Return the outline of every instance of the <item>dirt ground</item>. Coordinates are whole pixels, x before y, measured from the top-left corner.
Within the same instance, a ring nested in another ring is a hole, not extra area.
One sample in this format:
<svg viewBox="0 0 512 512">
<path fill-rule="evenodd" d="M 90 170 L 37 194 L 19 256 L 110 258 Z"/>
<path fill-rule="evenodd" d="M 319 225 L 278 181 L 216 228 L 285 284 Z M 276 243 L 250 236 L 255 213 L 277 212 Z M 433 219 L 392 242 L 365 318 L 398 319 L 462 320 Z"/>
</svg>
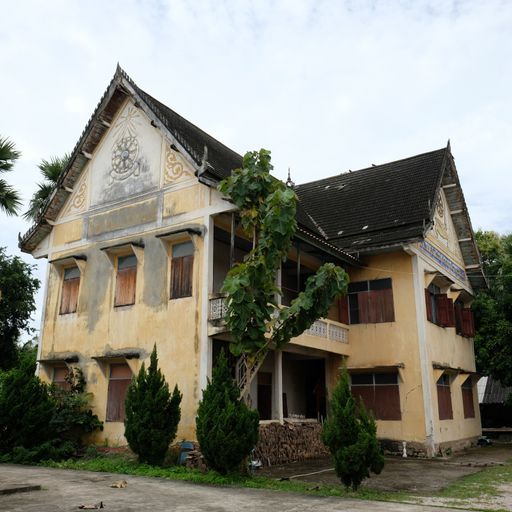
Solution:
<svg viewBox="0 0 512 512">
<path fill-rule="evenodd" d="M 426 495 L 439 491 L 458 479 L 466 475 L 478 472 L 484 467 L 504 463 L 512 458 L 512 444 L 472 448 L 447 458 L 421 459 L 394 457 L 387 457 L 385 467 L 381 475 L 372 475 L 370 479 L 364 481 L 363 486 L 373 489 L 385 491 L 404 491 Z M 289 464 L 282 466 L 265 467 L 259 470 L 259 474 L 275 478 L 287 478 L 318 483 L 338 485 L 339 481 L 334 471 L 330 458 L 323 458 Z"/>
</svg>

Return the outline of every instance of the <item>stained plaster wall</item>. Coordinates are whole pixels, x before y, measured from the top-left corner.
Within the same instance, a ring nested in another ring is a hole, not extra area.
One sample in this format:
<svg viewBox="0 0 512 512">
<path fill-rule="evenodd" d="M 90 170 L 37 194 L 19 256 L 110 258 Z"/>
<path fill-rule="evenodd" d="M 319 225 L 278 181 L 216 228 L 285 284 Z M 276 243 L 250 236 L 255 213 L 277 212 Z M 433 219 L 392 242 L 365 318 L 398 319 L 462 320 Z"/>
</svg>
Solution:
<svg viewBox="0 0 512 512">
<path fill-rule="evenodd" d="M 402 421 L 377 421 L 378 435 L 382 438 L 420 442 L 425 441 L 425 425 L 418 344 L 414 291 L 412 277 L 411 257 L 400 251 L 365 258 L 365 268 L 349 269 L 350 278 L 352 282 L 385 278 L 391 278 L 392 282 L 395 318 L 395 322 L 372 324 L 360 324 L 350 325 L 350 344 L 353 350 L 346 363 L 349 368 L 384 366 L 403 364 L 404 368 L 400 370 L 400 404 Z"/>
<path fill-rule="evenodd" d="M 428 253 L 417 247 L 419 270 L 425 289 L 431 281 L 441 285 L 441 290 L 454 300 L 458 298 L 461 290 L 465 290 L 464 298 L 466 303 L 473 292 L 467 278 L 460 275 L 464 272 L 464 264 L 456 232 L 444 194 L 441 190 L 434 217 L 434 223 L 426 238 L 429 243 L 441 252 L 450 263 L 460 269 L 457 275 L 448 267 L 435 259 Z M 448 443 L 452 441 L 464 439 L 473 439 L 481 434 L 481 426 L 476 387 L 476 379 L 473 379 L 473 398 L 475 418 L 464 418 L 461 385 L 468 376 L 468 373 L 450 374 L 453 420 L 439 420 L 436 382 L 443 371 L 432 369 L 431 394 L 435 402 L 433 410 L 434 438 L 436 443 Z M 425 312 L 423 319 L 429 357 L 429 363 L 435 363 L 445 367 L 458 368 L 471 372 L 475 371 L 474 340 L 457 335 L 454 327 L 443 328 L 427 321 Z M 449 280 L 439 282 L 434 277 L 435 273 L 446 276 Z"/>
<path fill-rule="evenodd" d="M 37 250 L 46 251 L 49 261 L 80 254 L 88 259 L 82 267 L 77 313 L 59 315 L 63 272 L 70 260 L 50 265 L 46 305 L 42 328 L 41 358 L 46 359 L 76 352 L 93 397 L 93 408 L 101 420 L 105 419 L 108 382 L 108 364 L 99 363 L 91 358 L 117 351 L 136 349 L 141 350 L 141 358 L 128 361 L 133 371 L 137 371 L 144 360 L 147 365 L 153 345 L 157 344 L 160 366 L 171 387 L 177 383 L 183 395 L 181 419 L 177 439 L 193 438 L 196 408 L 200 395 L 200 383 L 206 379 L 199 373 L 205 371 L 203 348 L 204 301 L 205 293 L 204 262 L 210 214 L 229 207 L 216 192 L 196 181 L 193 169 L 185 158 L 172 150 L 163 137 L 131 103 L 127 103 L 84 170 L 50 236 Z M 170 239 L 156 239 L 156 235 L 187 225 L 202 225 L 207 233 L 203 236 L 191 235 L 194 244 L 193 297 L 169 300 L 171 244 L 190 239 L 186 234 Z M 135 305 L 114 308 L 116 256 L 130 250 L 130 246 L 113 252 L 101 249 L 131 241 L 144 244 L 144 249 L 134 249 L 138 259 Z M 108 422 L 96 441 L 108 440 L 112 444 L 125 444 L 122 422 Z M 123 176 L 124 166 L 114 165 L 123 146 L 129 138 L 128 152 L 136 148 L 133 167 Z M 52 367 L 41 365 L 41 377 L 48 380 L 52 378 Z"/>
</svg>

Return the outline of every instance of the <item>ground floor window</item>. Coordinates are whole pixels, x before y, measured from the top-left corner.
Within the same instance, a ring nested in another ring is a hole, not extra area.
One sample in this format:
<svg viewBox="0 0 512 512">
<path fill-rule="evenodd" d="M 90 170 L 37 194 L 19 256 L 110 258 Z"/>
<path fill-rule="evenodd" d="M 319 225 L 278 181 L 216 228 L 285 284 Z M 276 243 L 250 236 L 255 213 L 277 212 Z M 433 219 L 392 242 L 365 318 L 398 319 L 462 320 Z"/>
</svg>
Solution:
<svg viewBox="0 0 512 512">
<path fill-rule="evenodd" d="M 451 398 L 450 382 L 450 378 L 448 374 L 444 374 L 439 377 L 437 384 L 438 406 L 439 418 L 441 420 L 453 419 L 452 403 Z"/>
<path fill-rule="evenodd" d="M 464 418 L 474 418 L 475 416 L 474 402 L 473 393 L 473 384 L 471 376 L 464 381 L 461 387 L 462 391 Z"/>
<path fill-rule="evenodd" d="M 398 372 L 390 372 L 386 373 L 351 373 L 351 388 L 353 396 L 362 400 L 367 409 L 371 410 L 376 420 L 401 420 L 400 397 L 399 391 Z"/>
<path fill-rule="evenodd" d="M 127 390 L 132 378 L 132 373 L 128 365 L 123 363 L 112 363 L 109 368 L 109 378 L 108 391 L 107 408 L 106 421 L 111 422 L 122 422 L 125 418 L 125 399 Z"/>
<path fill-rule="evenodd" d="M 53 377 L 52 381 L 56 386 L 66 390 L 70 390 L 70 384 L 67 379 L 69 374 L 69 369 L 65 366 L 58 366 L 53 369 Z"/>
</svg>

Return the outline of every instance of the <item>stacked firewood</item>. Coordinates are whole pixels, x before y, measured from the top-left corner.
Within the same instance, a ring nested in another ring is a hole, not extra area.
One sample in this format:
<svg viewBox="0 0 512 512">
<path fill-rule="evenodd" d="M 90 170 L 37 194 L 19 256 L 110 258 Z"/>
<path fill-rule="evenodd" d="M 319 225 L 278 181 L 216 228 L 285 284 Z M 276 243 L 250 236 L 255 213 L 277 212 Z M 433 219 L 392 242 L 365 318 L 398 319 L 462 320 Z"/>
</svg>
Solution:
<svg viewBox="0 0 512 512">
<path fill-rule="evenodd" d="M 187 458 L 185 464 L 186 467 L 201 470 L 199 471 L 206 472 L 207 470 L 207 466 L 203 456 L 199 450 L 199 448 L 192 450 L 187 453 Z"/>
<path fill-rule="evenodd" d="M 284 425 L 276 422 L 259 425 L 259 440 L 254 451 L 253 458 L 260 460 L 264 466 L 282 464 L 327 455 L 329 452 L 321 440 L 321 424 L 309 421 L 285 421 Z"/>
</svg>

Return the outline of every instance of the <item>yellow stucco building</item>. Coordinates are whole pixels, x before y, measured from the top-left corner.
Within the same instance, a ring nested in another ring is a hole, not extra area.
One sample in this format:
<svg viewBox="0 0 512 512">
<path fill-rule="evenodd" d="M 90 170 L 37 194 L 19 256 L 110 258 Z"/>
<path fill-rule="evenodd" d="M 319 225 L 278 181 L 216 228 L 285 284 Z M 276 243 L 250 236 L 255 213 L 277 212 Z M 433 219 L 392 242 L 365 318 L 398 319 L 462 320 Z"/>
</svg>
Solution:
<svg viewBox="0 0 512 512">
<path fill-rule="evenodd" d="M 119 67 L 75 148 L 58 185 L 33 226 L 21 239 L 20 248 L 38 258 L 48 258 L 45 300 L 38 356 L 40 377 L 59 382 L 68 365 L 81 366 L 93 397 L 93 406 L 106 428 L 95 440 L 124 445 L 124 394 L 131 378 L 157 344 L 161 368 L 171 386 L 177 383 L 184 397 L 178 439 L 194 439 L 195 412 L 218 352 L 230 342 L 224 323 L 225 305 L 220 289 L 227 270 L 251 249 L 239 226 L 234 206 L 221 197 L 215 186 L 242 162 L 240 156 L 138 88 Z M 252 384 L 250 396 L 263 421 L 322 419 L 326 414 L 326 402 L 342 364 L 350 371 L 353 394 L 361 396 L 377 417 L 378 435 L 391 450 L 406 450 L 431 455 L 448 447 L 455 449 L 474 441 L 481 433 L 476 387 L 472 316 L 469 308 L 475 288 L 486 285 L 451 151 L 449 147 L 398 161 L 294 187 L 299 197 L 298 228 L 290 254 L 279 274 L 284 307 L 302 290 L 308 276 L 327 260 L 345 267 L 351 278 L 349 294 L 334 304 L 328 314 L 283 350 L 270 352 Z"/>
</svg>

